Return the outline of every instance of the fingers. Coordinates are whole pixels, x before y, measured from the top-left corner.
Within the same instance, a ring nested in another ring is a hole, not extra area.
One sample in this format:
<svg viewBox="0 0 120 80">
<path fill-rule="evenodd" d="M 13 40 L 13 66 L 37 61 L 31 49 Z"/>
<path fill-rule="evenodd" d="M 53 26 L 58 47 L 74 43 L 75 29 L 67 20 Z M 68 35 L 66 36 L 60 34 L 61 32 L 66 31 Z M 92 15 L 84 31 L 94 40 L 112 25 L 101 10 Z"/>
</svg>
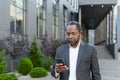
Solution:
<svg viewBox="0 0 120 80">
<path fill-rule="evenodd" d="M 69 69 L 68 68 L 67 66 L 62 64 L 63 63 L 58 63 L 60 64 L 56 64 L 56 71 L 59 72 L 63 72 Z"/>
</svg>

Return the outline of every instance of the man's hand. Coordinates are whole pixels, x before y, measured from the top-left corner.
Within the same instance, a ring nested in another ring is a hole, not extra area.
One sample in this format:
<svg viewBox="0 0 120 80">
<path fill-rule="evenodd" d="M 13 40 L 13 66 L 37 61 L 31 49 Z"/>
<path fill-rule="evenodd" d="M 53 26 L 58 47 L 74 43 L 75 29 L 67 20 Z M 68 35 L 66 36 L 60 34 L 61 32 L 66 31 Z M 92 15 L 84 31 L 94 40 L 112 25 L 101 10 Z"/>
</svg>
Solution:
<svg viewBox="0 0 120 80">
<path fill-rule="evenodd" d="M 67 70 L 68 70 L 68 68 L 65 64 L 64 66 L 63 63 L 57 63 L 56 66 L 56 72 L 58 73 L 63 72 Z"/>
</svg>

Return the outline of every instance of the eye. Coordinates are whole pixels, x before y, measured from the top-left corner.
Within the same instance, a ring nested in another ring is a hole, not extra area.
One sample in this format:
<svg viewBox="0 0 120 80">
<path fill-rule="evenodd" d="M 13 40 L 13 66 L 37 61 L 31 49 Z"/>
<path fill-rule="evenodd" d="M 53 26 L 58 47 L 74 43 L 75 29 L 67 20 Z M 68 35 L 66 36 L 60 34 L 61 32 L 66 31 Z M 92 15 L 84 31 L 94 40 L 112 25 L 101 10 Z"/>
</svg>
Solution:
<svg viewBox="0 0 120 80">
<path fill-rule="evenodd" d="M 76 35 L 76 33 L 74 32 L 71 34 Z"/>
<path fill-rule="evenodd" d="M 71 34 L 67 32 L 66 34 L 69 35 Z"/>
</svg>

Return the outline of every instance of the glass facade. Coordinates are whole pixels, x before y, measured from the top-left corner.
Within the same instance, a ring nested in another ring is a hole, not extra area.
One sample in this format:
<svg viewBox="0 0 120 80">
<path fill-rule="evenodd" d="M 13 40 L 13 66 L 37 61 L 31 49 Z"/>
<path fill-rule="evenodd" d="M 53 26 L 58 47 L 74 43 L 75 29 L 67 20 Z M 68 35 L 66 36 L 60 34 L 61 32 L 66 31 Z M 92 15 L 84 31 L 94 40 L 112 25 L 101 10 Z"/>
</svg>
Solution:
<svg viewBox="0 0 120 80">
<path fill-rule="evenodd" d="M 33 22 L 35 25 L 37 29 L 35 29 L 37 34 L 38 38 L 43 37 L 44 34 L 45 36 L 46 30 L 46 17 L 47 19 L 46 14 L 47 4 L 50 4 L 49 6 L 52 7 L 52 9 L 50 8 L 52 11 L 49 12 L 53 12 L 52 13 L 51 19 L 52 23 L 49 23 L 53 25 L 50 25 L 52 33 L 51 31 L 51 33 L 55 36 L 53 37 L 58 38 L 58 16 L 59 18 L 58 14 L 62 16 L 61 19 L 62 19 L 61 24 L 62 27 L 63 25 L 62 29 L 64 32 L 65 26 L 68 20 L 68 16 L 67 7 L 64 6 L 68 6 L 65 4 L 62 4 L 63 7 L 64 5 L 63 13 L 59 13 L 59 0 L 53 0 L 49 3 L 49 2 L 47 3 L 47 0 L 39 0 L 33 1 L 35 3 L 31 3 L 33 2 L 28 0 L 10 0 L 10 20 L 11 18 L 10 23 L 10 32 L 13 33 L 23 35 L 30 32 L 25 32 L 29 30 L 25 29 L 33 26 L 27 26 L 27 24 L 29 24 L 30 19 L 29 15 L 30 17 L 31 15 L 30 13 L 25 13 L 27 12 L 26 11 L 30 12 L 32 10 L 29 10 L 30 8 L 32 9 L 36 8 L 37 10 L 37 12 L 33 12 L 32 14 L 33 16 L 31 17 L 35 16 L 36 18 L 35 24 L 34 22 Z M 76 4 L 74 3 L 76 2 L 72 2 L 75 0 L 67 0 L 66 3 L 68 2 L 69 3 L 68 5 Z M 29 9 L 27 10 L 26 9 L 27 7 Z M 25 1 L 26 1 L 28 2 L 26 3 Z M 29 19 L 27 19 L 28 17 L 29 17 Z M 27 27 L 25 27 L 26 24 Z M 33 21 L 35 20 L 32 20 L 32 22 Z M 72 6 L 71 8 L 73 8 Z M 36 15 L 37 13 L 37 17 Z M 26 5 L 26 8 L 25 7 Z M 26 14 L 26 17 L 25 15 Z"/>
<path fill-rule="evenodd" d="M 23 35 L 25 34 L 25 0 L 11 0 L 10 3 L 11 3 L 10 6 L 10 20 L 11 18 L 10 25 L 10 32 L 13 33 Z"/>
<path fill-rule="evenodd" d="M 52 9 L 53 10 L 52 13 L 53 16 L 52 19 L 53 17 L 52 22 L 52 33 L 53 33 L 55 38 L 59 37 L 58 36 L 58 0 L 57 1 L 53 0 Z"/>
<path fill-rule="evenodd" d="M 65 27 L 67 23 L 68 19 L 68 15 L 67 17 L 68 14 L 67 9 L 64 5 L 63 10 L 63 27 L 64 33 L 65 31 Z M 64 39 L 65 37 L 65 33 L 64 34 Z"/>
<path fill-rule="evenodd" d="M 37 32 L 38 38 L 42 37 L 45 33 L 46 27 L 45 22 L 46 24 L 45 20 L 46 22 L 46 0 L 37 0 Z"/>
</svg>

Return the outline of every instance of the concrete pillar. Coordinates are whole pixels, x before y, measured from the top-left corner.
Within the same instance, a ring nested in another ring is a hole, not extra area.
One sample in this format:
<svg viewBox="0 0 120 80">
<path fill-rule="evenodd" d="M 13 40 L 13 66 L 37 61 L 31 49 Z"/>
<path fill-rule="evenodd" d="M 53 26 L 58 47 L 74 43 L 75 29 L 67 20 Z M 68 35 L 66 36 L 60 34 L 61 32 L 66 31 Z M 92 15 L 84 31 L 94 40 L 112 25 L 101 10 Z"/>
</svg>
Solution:
<svg viewBox="0 0 120 80">
<path fill-rule="evenodd" d="M 37 34 L 36 29 L 37 31 L 37 24 L 36 26 L 37 22 L 36 18 L 37 14 L 37 11 L 36 0 L 27 0 L 26 5 L 26 17 L 25 15 L 26 19 L 26 33 L 29 37 L 29 39 L 33 39 L 33 36 Z"/>
<path fill-rule="evenodd" d="M 113 33 L 114 29 L 113 24 L 114 19 L 113 18 L 113 10 L 112 8 L 111 15 L 111 44 L 113 44 L 114 43 L 113 38 Z"/>
<path fill-rule="evenodd" d="M 109 33 L 109 14 L 107 14 L 107 31 L 106 29 L 107 33 L 107 45 L 110 44 Z"/>
<path fill-rule="evenodd" d="M 104 22 L 103 24 L 104 28 L 104 33 L 105 45 L 107 45 L 107 20 L 105 16 L 103 23 Z"/>
<path fill-rule="evenodd" d="M 46 0 L 46 28 L 45 28 L 47 32 L 47 35 L 51 37 L 52 35 L 53 37 L 52 30 L 52 23 L 53 19 L 52 10 L 52 1 L 50 0 Z M 50 19 L 51 19 L 51 20 L 50 21 Z"/>
<path fill-rule="evenodd" d="M 110 44 L 113 44 L 113 11 L 110 11 Z"/>
</svg>

